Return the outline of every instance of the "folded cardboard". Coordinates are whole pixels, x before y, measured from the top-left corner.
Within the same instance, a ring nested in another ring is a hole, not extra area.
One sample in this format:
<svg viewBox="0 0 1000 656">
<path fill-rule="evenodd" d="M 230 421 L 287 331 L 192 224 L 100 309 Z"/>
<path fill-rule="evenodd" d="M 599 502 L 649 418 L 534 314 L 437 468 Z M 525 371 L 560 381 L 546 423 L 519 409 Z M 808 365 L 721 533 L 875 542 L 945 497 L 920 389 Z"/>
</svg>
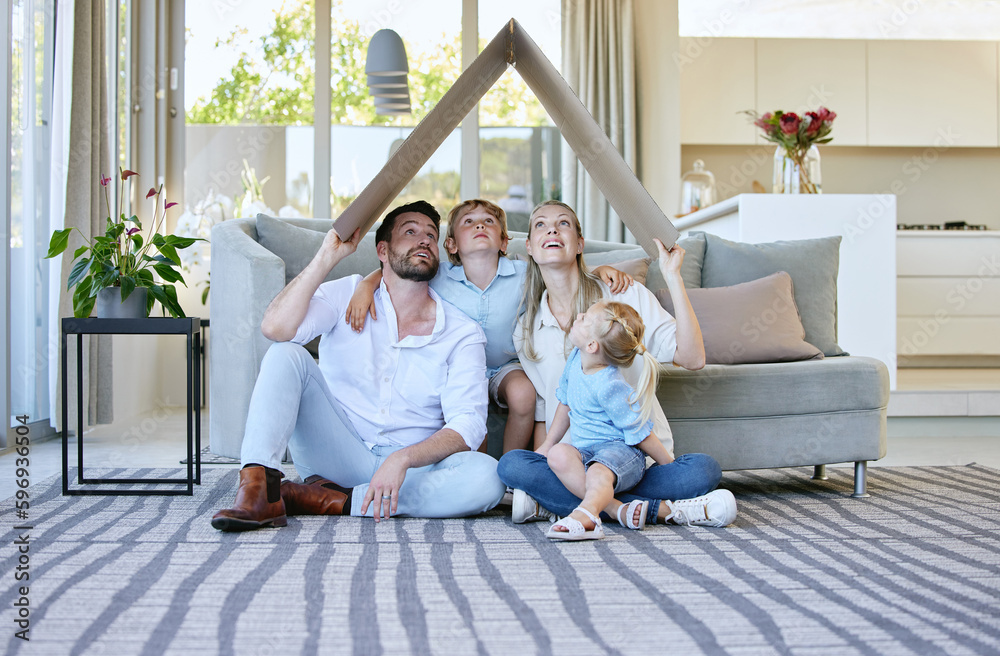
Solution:
<svg viewBox="0 0 1000 656">
<path fill-rule="evenodd" d="M 513 66 L 536 96 L 607 200 L 647 253 L 657 254 L 653 238 L 658 238 L 669 248 L 680 234 L 635 176 L 604 132 L 564 79 L 516 20 L 511 19 L 461 75 L 433 109 L 416 127 L 376 176 L 334 222 L 334 227 L 341 238 L 347 238 L 359 227 L 366 233 L 442 143 L 500 77 L 509 65 Z"/>
</svg>

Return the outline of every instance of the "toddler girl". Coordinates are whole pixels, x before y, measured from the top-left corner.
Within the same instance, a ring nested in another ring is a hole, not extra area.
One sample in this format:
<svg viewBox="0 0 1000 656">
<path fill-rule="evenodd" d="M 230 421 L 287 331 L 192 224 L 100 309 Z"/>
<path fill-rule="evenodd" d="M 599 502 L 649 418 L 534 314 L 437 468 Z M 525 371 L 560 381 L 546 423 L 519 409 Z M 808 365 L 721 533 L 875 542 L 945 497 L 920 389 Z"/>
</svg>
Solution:
<svg viewBox="0 0 1000 656">
<path fill-rule="evenodd" d="M 653 432 L 650 416 L 657 401 L 655 395 L 660 363 L 643 346 L 644 325 L 638 313 L 630 306 L 620 302 L 601 301 L 577 317 L 568 336 L 574 348 L 568 358 L 556 395 L 559 405 L 544 442 L 536 451 L 546 456 L 549 466 L 566 488 L 583 501 L 570 515 L 554 523 L 546 537 L 563 540 L 599 539 L 605 537 L 598 514 L 603 510 L 617 519 L 621 525 L 633 529 L 643 529 L 649 501 L 637 500 L 624 504 L 614 499 L 614 493 L 631 489 L 643 477 L 646 453 L 659 464 L 671 463 L 671 455 Z M 619 369 L 630 366 L 638 355 L 642 358 L 642 370 L 637 389 L 633 389 L 624 379 Z M 572 444 L 560 442 L 569 428 Z"/>
</svg>

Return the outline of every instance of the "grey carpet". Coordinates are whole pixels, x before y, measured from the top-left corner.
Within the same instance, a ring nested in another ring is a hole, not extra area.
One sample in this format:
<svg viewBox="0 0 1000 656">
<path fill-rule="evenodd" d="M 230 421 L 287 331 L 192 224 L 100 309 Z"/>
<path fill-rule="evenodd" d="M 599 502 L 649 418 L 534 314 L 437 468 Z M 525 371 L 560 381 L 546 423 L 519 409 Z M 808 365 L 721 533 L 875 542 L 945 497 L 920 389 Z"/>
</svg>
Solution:
<svg viewBox="0 0 1000 656">
<path fill-rule="evenodd" d="M 290 518 L 287 528 L 225 535 L 210 528 L 210 515 L 231 503 L 237 474 L 233 468 L 207 469 L 194 497 L 61 497 L 57 477 L 31 487 L 30 582 L 15 582 L 17 524 L 11 499 L 2 505 L 3 545 L 0 549 L 0 651 L 7 654 L 564 654 L 997 654 L 1000 643 L 1000 471 L 981 466 L 921 468 L 871 468 L 868 499 L 851 499 L 851 470 L 831 467 L 829 482 L 812 481 L 806 469 L 727 473 L 723 484 L 736 493 L 741 513 L 732 528 L 716 529 L 656 526 L 639 533 L 609 526 L 607 540 L 566 545 L 546 540 L 542 523 L 516 526 L 499 509 L 474 520 L 399 519 L 382 523 L 352 518 Z M 13 637 L 18 585 L 30 585 L 30 644 Z M 100 475 L 165 475 L 164 470 L 112 470 Z"/>
</svg>

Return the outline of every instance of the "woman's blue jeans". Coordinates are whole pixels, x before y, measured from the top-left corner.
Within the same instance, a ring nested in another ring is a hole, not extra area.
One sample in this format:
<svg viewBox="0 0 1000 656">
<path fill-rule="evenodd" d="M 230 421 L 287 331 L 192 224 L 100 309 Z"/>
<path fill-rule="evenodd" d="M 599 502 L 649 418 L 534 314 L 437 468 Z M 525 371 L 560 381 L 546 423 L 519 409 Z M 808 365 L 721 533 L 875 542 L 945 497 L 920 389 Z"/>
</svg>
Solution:
<svg viewBox="0 0 1000 656">
<path fill-rule="evenodd" d="M 714 490 L 721 480 L 721 468 L 715 459 L 705 454 L 686 454 L 665 465 L 654 465 L 648 468 L 640 482 L 628 492 L 617 494 L 616 498 L 624 502 L 638 499 L 650 501 L 647 523 L 655 523 L 661 500 L 678 500 L 700 496 Z M 546 457 L 533 451 L 514 450 L 503 455 L 499 462 L 497 472 L 501 480 L 509 487 L 523 490 L 545 508 L 560 516 L 567 516 L 583 501 L 567 489 L 549 467 Z"/>
</svg>

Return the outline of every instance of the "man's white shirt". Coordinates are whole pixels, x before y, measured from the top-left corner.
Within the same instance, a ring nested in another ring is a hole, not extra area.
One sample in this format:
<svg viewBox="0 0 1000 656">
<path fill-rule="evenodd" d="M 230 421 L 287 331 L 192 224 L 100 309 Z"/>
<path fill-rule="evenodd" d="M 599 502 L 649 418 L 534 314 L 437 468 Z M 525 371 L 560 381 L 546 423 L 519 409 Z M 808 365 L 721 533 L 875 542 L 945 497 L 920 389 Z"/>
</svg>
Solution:
<svg viewBox="0 0 1000 656">
<path fill-rule="evenodd" d="M 485 437 L 488 399 L 485 360 L 485 336 L 480 326 L 428 288 L 428 292 L 436 305 L 436 319 L 431 335 L 398 338 L 397 319 L 388 291 L 383 282 L 373 296 L 378 321 L 368 318 L 361 333 L 355 333 L 345 321 L 345 312 L 361 276 L 354 275 L 321 284 L 311 300 L 307 313 L 292 342 L 303 345 L 320 335 L 319 366 L 330 390 L 367 446 L 407 446 L 421 442 L 443 428 L 450 428 L 460 434 L 472 451 L 477 450 Z"/>
</svg>

